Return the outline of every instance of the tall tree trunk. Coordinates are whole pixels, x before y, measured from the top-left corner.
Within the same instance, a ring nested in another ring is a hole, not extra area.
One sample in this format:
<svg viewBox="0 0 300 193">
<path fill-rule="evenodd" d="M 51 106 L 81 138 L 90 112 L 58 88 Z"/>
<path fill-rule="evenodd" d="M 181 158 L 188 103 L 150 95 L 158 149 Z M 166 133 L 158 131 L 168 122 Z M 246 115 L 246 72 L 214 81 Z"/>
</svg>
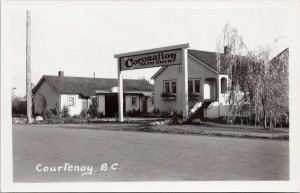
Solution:
<svg viewBox="0 0 300 193">
<path fill-rule="evenodd" d="M 264 128 L 267 128 L 267 117 L 265 109 L 264 112 Z"/>
</svg>

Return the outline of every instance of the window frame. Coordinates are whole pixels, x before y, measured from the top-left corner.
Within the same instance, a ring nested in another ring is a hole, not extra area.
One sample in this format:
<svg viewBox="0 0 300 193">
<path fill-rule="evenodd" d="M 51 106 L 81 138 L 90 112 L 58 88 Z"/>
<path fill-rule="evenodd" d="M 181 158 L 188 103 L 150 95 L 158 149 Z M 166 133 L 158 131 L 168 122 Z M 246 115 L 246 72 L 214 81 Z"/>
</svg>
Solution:
<svg viewBox="0 0 300 193">
<path fill-rule="evenodd" d="M 164 80 L 163 83 L 163 92 L 166 93 L 174 95 L 178 94 L 177 93 L 177 80 Z M 169 86 L 169 92 L 167 92 L 166 87 L 166 82 Z M 173 91 L 173 86 L 175 86 L 175 92 L 173 92 L 174 90 Z M 173 84 L 174 83 L 176 84 Z"/>
<path fill-rule="evenodd" d="M 68 107 L 76 107 L 76 97 L 74 96 L 67 96 L 67 103 Z M 68 99 L 73 98 L 73 105 L 70 105 L 70 100 Z"/>
<path fill-rule="evenodd" d="M 202 82 L 201 78 L 190 78 L 192 79 L 188 79 L 188 87 L 190 84 L 189 83 L 191 80 L 192 84 L 191 83 L 192 87 L 192 92 L 189 92 L 189 87 L 188 89 L 188 93 L 197 94 L 201 94 L 201 80 Z M 195 82 L 198 81 L 199 81 L 199 92 L 196 92 L 196 86 Z"/>
<path fill-rule="evenodd" d="M 137 96 L 130 96 L 130 103 L 131 107 L 137 107 Z M 135 104 L 131 103 L 134 101 L 131 99 L 135 98 Z"/>
<path fill-rule="evenodd" d="M 221 94 L 226 94 L 228 91 L 228 87 L 227 89 L 228 84 L 227 79 L 226 77 L 222 77 L 220 81 L 221 83 Z M 225 85 L 222 84 L 225 83 Z M 223 81 L 224 80 L 226 81 Z"/>
</svg>

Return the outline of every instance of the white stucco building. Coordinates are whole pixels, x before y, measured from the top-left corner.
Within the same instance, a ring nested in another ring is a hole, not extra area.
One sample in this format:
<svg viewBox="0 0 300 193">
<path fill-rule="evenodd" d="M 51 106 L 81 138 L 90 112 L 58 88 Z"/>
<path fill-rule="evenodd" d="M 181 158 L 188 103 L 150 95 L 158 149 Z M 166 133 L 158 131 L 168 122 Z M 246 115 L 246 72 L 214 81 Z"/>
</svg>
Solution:
<svg viewBox="0 0 300 193">
<path fill-rule="evenodd" d="M 187 53 L 188 73 L 188 96 L 189 112 L 200 117 L 215 118 L 228 115 L 229 111 L 229 107 L 226 99 L 228 96 L 227 88 L 228 82 L 228 75 L 221 71 L 218 72 L 217 65 L 216 53 L 198 50 L 188 49 Z M 181 113 L 184 89 L 183 84 L 184 84 L 182 72 L 182 65 L 171 65 L 162 67 L 157 73 L 152 76 L 154 80 L 154 106 L 161 111 L 166 111 L 171 113 Z M 221 66 L 224 59 L 225 53 L 220 55 Z"/>
<path fill-rule="evenodd" d="M 64 106 L 68 106 L 70 110 L 70 116 L 79 115 L 83 109 L 88 109 L 92 97 L 96 97 L 98 104 L 98 111 L 103 113 L 106 116 L 115 116 L 118 110 L 117 87 L 117 79 L 99 78 L 73 77 L 65 76 L 61 70 L 58 76 L 54 76 L 44 75 L 33 89 L 33 114 L 42 114 L 44 108 L 52 109 L 57 108 L 61 111 Z M 153 94 L 153 85 L 145 80 L 124 79 L 124 113 L 134 109 L 141 112 L 150 112 L 154 109 Z"/>
</svg>

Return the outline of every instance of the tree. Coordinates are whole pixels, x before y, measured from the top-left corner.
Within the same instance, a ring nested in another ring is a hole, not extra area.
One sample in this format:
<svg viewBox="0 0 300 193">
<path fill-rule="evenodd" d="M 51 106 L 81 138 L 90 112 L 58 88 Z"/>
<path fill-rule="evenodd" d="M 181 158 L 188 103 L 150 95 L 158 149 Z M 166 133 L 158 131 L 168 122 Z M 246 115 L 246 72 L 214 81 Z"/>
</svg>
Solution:
<svg viewBox="0 0 300 193">
<path fill-rule="evenodd" d="M 239 35 L 236 28 L 232 28 L 228 23 L 224 29 L 221 36 L 217 42 L 217 54 L 218 72 L 224 72 L 229 75 L 229 83 L 228 88 L 229 94 L 228 101 L 233 118 L 245 114 L 247 114 L 254 124 L 263 124 L 266 128 L 268 123 L 270 128 L 274 122 L 275 125 L 282 115 L 288 112 L 288 51 L 285 50 L 276 57 L 272 59 L 272 55 L 275 49 L 274 46 L 261 47 L 256 51 L 249 50 L 243 40 L 242 36 Z M 226 47 L 228 53 L 221 54 L 223 51 L 223 47 Z"/>
</svg>

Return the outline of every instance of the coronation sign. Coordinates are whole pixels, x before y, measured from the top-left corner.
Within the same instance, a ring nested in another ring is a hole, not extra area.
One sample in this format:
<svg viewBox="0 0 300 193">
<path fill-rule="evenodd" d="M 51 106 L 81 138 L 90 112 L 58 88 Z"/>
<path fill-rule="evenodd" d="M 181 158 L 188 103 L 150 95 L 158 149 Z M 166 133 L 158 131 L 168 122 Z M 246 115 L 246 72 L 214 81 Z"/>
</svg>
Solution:
<svg viewBox="0 0 300 193">
<path fill-rule="evenodd" d="M 182 53 L 181 49 L 175 49 L 177 50 L 172 50 L 159 52 L 149 53 L 150 54 L 137 55 L 122 57 L 120 59 L 120 69 L 121 71 L 128 70 L 146 68 L 156 67 L 170 65 L 178 65 L 182 63 Z"/>
</svg>

